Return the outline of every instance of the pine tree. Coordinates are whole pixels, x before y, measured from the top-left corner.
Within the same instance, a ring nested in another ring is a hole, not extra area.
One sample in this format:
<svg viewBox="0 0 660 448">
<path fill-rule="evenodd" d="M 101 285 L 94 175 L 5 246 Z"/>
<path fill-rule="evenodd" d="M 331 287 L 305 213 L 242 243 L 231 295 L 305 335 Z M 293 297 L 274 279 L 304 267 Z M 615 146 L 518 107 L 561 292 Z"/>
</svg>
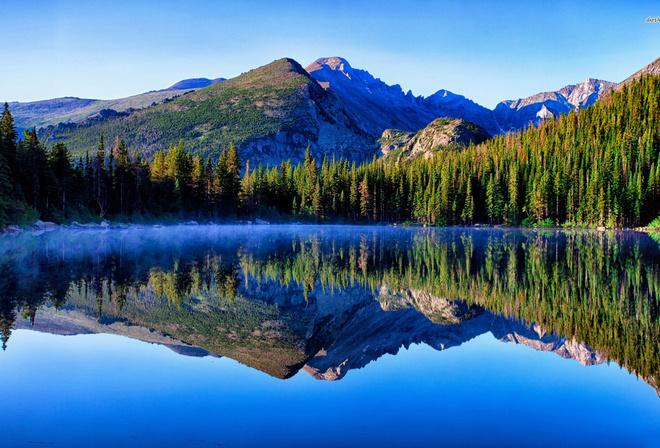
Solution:
<svg viewBox="0 0 660 448">
<path fill-rule="evenodd" d="M 132 181 L 135 175 L 133 172 L 133 165 L 129 158 L 128 150 L 124 141 L 122 140 L 117 143 L 116 153 L 116 166 L 114 172 L 115 183 L 114 187 L 116 191 L 119 214 L 120 213 L 125 215 L 129 213 L 129 209 L 134 209 L 133 205 L 136 192 L 133 187 L 134 183 Z"/>
<path fill-rule="evenodd" d="M 461 214 L 461 218 L 464 223 L 470 225 L 473 223 L 474 215 L 474 199 L 472 191 L 472 181 L 469 177 L 467 180 L 466 195 L 465 205 Z"/>
<path fill-rule="evenodd" d="M 0 152 L 4 157 L 5 161 L 8 166 L 9 174 L 14 184 L 18 183 L 18 172 L 19 168 L 18 161 L 18 148 L 17 150 L 18 135 L 15 127 L 14 120 L 9 110 L 8 103 L 5 102 L 2 116 L 2 120 L 0 124 Z"/>
<path fill-rule="evenodd" d="M 93 198 L 98 208 L 98 213 L 99 217 L 104 217 L 108 210 L 109 203 L 108 188 L 108 180 L 106 166 L 106 159 L 103 134 L 101 133 L 97 152 L 92 162 L 93 176 Z"/>
<path fill-rule="evenodd" d="M 240 176 L 241 168 L 239 153 L 237 149 L 232 143 L 227 154 L 227 172 L 228 176 L 226 185 L 225 185 L 227 194 L 226 198 L 230 213 L 236 216 L 238 203 L 237 200 L 241 187 L 241 180 Z M 246 164 L 246 172 L 248 171 L 248 167 Z"/>
<path fill-rule="evenodd" d="M 372 198 L 369 187 L 368 177 L 365 172 L 363 179 L 359 184 L 360 210 L 360 215 L 364 218 L 369 219 L 372 202 Z"/>
<path fill-rule="evenodd" d="M 73 170 L 70 152 L 62 142 L 58 142 L 53 148 L 50 154 L 50 167 L 55 178 L 56 190 L 56 197 L 59 199 L 62 218 L 66 218 L 67 196 L 74 187 L 73 182 Z"/>
</svg>

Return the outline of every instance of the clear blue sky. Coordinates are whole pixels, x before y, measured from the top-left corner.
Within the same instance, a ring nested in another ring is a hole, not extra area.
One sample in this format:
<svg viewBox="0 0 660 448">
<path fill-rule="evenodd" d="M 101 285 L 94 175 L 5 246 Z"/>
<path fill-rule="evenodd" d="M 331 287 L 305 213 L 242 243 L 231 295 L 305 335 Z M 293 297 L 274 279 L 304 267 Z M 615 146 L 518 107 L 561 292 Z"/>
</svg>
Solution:
<svg viewBox="0 0 660 448">
<path fill-rule="evenodd" d="M 292 57 L 305 66 L 320 57 L 343 56 L 353 67 L 365 69 L 389 84 L 398 84 L 415 94 L 426 96 L 445 88 L 491 108 L 503 99 L 513 99 L 579 82 L 591 77 L 618 82 L 660 56 L 660 23 L 646 23 L 646 17 L 660 17 L 660 3 L 653 1 L 623 2 L 619 1 L 567 2 L 400 1 L 274 1 L 134 0 L 128 1 L 0 0 L 2 19 L 0 79 L 0 101 L 30 101 L 66 96 L 107 99 L 118 98 L 166 87 L 182 79 L 194 77 L 232 77 L 282 57 Z"/>
</svg>

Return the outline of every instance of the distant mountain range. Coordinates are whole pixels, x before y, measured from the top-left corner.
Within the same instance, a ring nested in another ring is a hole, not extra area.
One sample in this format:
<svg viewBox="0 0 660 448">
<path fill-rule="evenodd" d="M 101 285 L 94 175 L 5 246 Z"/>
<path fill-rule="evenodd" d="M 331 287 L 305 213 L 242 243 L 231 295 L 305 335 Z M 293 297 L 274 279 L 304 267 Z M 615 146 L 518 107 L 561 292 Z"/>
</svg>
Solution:
<svg viewBox="0 0 660 448">
<path fill-rule="evenodd" d="M 518 130 L 577 108 L 588 107 L 610 89 L 619 87 L 616 83 L 592 79 L 551 92 L 544 92 L 525 98 L 503 101 L 490 110 L 460 95 L 442 89 L 428 97 L 416 96 L 397 85 L 391 86 L 376 78 L 367 71 L 353 68 L 345 59 L 333 57 L 318 59 L 304 69 L 294 60 L 282 59 L 229 80 L 198 78 L 181 81 L 166 89 L 116 100 L 100 100 L 64 98 L 27 103 L 9 103 L 10 108 L 18 128 L 41 128 L 40 137 L 51 142 L 64 141 L 74 154 L 81 155 L 87 150 L 94 150 L 101 132 L 112 140 L 115 135 L 125 140 L 129 148 L 148 156 L 181 140 L 193 152 L 214 157 L 232 142 L 240 148 L 243 160 L 261 163 L 279 164 L 281 160 L 300 161 L 308 145 L 316 156 L 335 155 L 358 161 L 382 154 L 378 141 L 388 129 L 414 134 L 439 117 L 461 119 L 478 125 L 491 135 Z M 635 74 L 660 72 L 660 63 L 656 61 Z"/>
<path fill-rule="evenodd" d="M 531 124 L 536 125 L 542 120 L 565 114 L 573 110 L 587 107 L 593 104 L 604 93 L 616 85 L 615 83 L 590 78 L 585 81 L 576 85 L 569 85 L 555 92 L 544 92 L 523 99 L 503 101 L 498 104 L 492 113 L 501 131 L 508 131 L 520 129 Z"/>
<path fill-rule="evenodd" d="M 165 89 L 143 93 L 125 98 L 110 100 L 86 99 L 68 97 L 32 102 L 15 102 L 9 103 L 9 108 L 13 116 L 20 135 L 24 129 L 37 128 L 37 129 L 61 123 L 75 123 L 83 121 L 98 114 L 103 110 L 111 109 L 117 112 L 125 112 L 150 106 L 173 98 L 181 95 L 188 91 L 202 88 L 223 80 L 223 78 L 211 80 L 204 78 L 197 78 L 180 81 Z"/>
</svg>

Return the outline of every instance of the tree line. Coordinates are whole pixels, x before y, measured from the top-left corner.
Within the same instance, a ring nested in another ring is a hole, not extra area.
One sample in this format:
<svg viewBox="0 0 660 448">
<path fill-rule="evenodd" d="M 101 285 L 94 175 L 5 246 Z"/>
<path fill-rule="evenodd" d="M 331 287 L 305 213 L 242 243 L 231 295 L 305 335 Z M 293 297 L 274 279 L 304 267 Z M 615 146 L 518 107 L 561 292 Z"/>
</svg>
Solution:
<svg viewBox="0 0 660 448">
<path fill-rule="evenodd" d="M 394 163 L 376 159 L 360 165 L 327 157 L 319 162 L 307 151 L 303 162 L 284 161 L 278 167 L 242 165 L 238 151 L 232 144 L 217 160 L 195 156 L 180 144 L 155 154 L 152 161 L 143 159 L 138 152 L 129 152 L 118 136 L 108 148 L 101 134 L 98 148 L 75 161 L 61 141 L 49 151 L 38 139 L 35 131 L 27 131 L 19 142 L 6 104 L 0 134 L 0 225 L 40 218 L 61 222 L 95 218 L 134 219 L 172 217 L 176 219 L 287 219 L 323 222 L 413 222 L 437 225 L 475 224 L 598 226 L 617 227 L 647 225 L 660 213 L 660 80 L 654 76 L 646 76 L 618 91 L 613 91 L 591 107 L 554 118 L 521 132 L 497 136 L 480 145 L 458 150 L 437 151 L 431 159 L 402 160 Z"/>
</svg>

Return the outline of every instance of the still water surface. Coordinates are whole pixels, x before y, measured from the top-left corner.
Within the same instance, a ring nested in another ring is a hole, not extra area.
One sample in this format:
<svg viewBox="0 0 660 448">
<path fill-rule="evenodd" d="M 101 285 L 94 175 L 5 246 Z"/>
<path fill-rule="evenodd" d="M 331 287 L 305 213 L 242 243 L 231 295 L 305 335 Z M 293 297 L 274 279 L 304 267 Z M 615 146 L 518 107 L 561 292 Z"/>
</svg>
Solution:
<svg viewBox="0 0 660 448">
<path fill-rule="evenodd" d="M 201 226 L 100 231 L 63 229 L 39 235 L 24 234 L 0 239 L 0 322 L 5 350 L 0 355 L 0 395 L 6 410 L 0 426 L 0 446 L 155 446 L 393 446 L 660 446 L 660 399 L 658 395 L 660 259 L 659 244 L 648 235 L 630 232 L 553 231 L 307 226 Z"/>
</svg>

